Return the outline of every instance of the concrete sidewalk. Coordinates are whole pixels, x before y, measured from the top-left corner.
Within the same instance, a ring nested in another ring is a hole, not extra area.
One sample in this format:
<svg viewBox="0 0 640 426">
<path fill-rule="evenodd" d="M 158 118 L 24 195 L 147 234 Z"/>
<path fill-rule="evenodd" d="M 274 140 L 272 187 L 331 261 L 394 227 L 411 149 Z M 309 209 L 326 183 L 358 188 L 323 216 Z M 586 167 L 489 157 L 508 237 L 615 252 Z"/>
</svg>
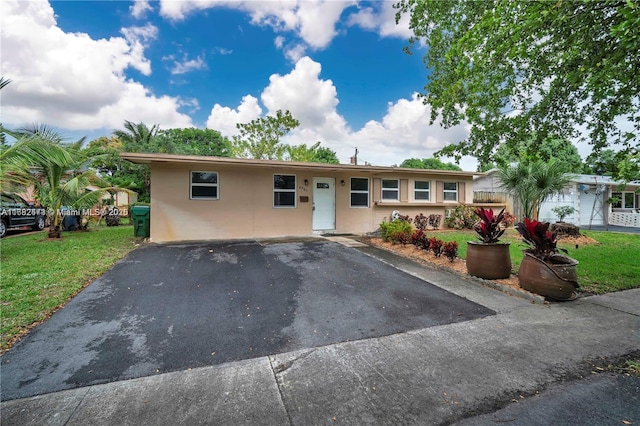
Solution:
<svg viewBox="0 0 640 426">
<path fill-rule="evenodd" d="M 534 304 L 488 289 L 445 272 L 417 267 L 409 262 L 399 267 L 415 275 L 428 274 L 429 281 L 497 311 L 498 315 L 471 321 L 433 327 L 384 337 L 350 342 L 191 370 L 82 388 L 2 403 L 1 424 L 8 425 L 215 424 L 315 425 L 322 424 L 446 424 L 498 409 L 513 399 L 527 398 L 559 382 L 588 375 L 593 366 L 640 350 L 640 289 L 579 299 L 573 302 L 546 305 Z"/>
</svg>

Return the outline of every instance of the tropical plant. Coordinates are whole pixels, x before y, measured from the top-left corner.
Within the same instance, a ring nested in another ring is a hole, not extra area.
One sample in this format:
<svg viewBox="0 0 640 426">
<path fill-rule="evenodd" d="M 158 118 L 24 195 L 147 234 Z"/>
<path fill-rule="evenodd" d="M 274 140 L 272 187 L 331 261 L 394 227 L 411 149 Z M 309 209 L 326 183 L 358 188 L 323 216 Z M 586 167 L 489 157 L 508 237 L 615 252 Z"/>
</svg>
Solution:
<svg viewBox="0 0 640 426">
<path fill-rule="evenodd" d="M 424 229 L 416 229 L 411 236 L 411 241 L 417 248 L 425 250 L 429 250 L 429 240 L 426 233 L 425 233 Z"/>
<path fill-rule="evenodd" d="M 384 241 L 392 241 L 392 236 L 400 232 L 404 232 L 411 235 L 412 229 L 410 222 L 400 219 L 395 219 L 390 222 L 382 221 L 384 222 L 380 223 L 381 237 Z"/>
<path fill-rule="evenodd" d="M 460 230 L 463 229 L 473 229 L 474 222 L 476 221 L 473 208 L 469 206 L 462 205 L 458 205 L 452 210 L 450 210 L 448 215 L 445 219 L 445 223 L 448 227 Z"/>
<path fill-rule="evenodd" d="M 144 122 L 136 123 L 125 120 L 124 123 L 124 130 L 116 130 L 111 133 L 118 138 L 122 143 L 124 151 L 135 152 L 161 152 L 156 150 L 149 151 L 144 148 L 151 146 L 159 130 L 159 124 L 154 124 L 150 129 Z"/>
<path fill-rule="evenodd" d="M 506 211 L 505 210 L 504 215 L 502 222 L 502 225 L 506 228 L 508 228 L 512 226 L 516 221 L 516 217 L 512 214 Z"/>
<path fill-rule="evenodd" d="M 522 237 L 525 243 L 530 246 L 529 252 L 541 260 L 546 261 L 560 250 L 566 253 L 566 249 L 559 249 L 557 246 L 557 237 L 556 233 L 549 230 L 550 222 L 540 222 L 536 220 L 531 220 L 525 217 L 524 222 L 520 222 L 516 224 L 516 228 Z"/>
<path fill-rule="evenodd" d="M 436 214 L 430 214 L 428 218 L 428 222 L 429 226 L 431 226 L 433 230 L 439 229 L 442 218 L 442 215 Z"/>
<path fill-rule="evenodd" d="M 473 227 L 478 235 L 480 241 L 486 244 L 494 244 L 498 242 L 500 237 L 504 234 L 503 222 L 504 218 L 505 209 L 503 208 L 498 215 L 494 215 L 493 209 L 485 209 L 480 207 L 474 211 L 479 219 Z"/>
<path fill-rule="evenodd" d="M 552 159 L 547 162 L 540 161 L 540 160 L 528 163 L 518 163 L 514 165 L 499 167 L 497 177 L 501 183 L 502 188 L 512 195 L 516 201 L 520 203 L 523 209 L 523 216 L 537 218 L 539 213 L 539 209 L 541 204 L 555 194 L 561 193 L 570 181 L 572 177 L 564 171 L 563 166 L 557 161 Z"/>
<path fill-rule="evenodd" d="M 447 257 L 450 262 L 453 262 L 457 256 L 458 252 L 458 243 L 455 241 L 450 241 L 452 242 L 447 242 L 443 245 L 442 250 L 442 254 L 444 254 L 446 258 Z"/>
<path fill-rule="evenodd" d="M 104 186 L 104 184 L 87 165 L 80 153 L 79 146 L 83 140 L 67 145 L 60 143 L 62 139 L 57 133 L 44 129 L 48 131 L 23 132 L 23 136 L 15 144 L 15 150 L 11 151 L 8 174 L 13 185 L 19 185 L 24 188 L 32 187 L 39 203 L 48 210 L 50 217 L 50 225 L 49 236 L 55 238 L 60 238 L 61 210 L 63 206 L 75 209 L 90 209 L 95 206 L 108 191 L 121 190 L 120 188 L 104 187 L 94 191 L 86 191 L 88 185 Z"/>
<path fill-rule="evenodd" d="M 565 217 L 566 217 L 572 214 L 577 211 L 573 206 L 563 205 L 564 206 L 559 206 L 552 208 L 552 210 L 558 217 L 559 222 L 563 222 Z"/>
<path fill-rule="evenodd" d="M 424 232 L 427 228 L 428 224 L 428 219 L 424 214 L 420 213 L 416 215 L 413 221 L 414 225 L 418 230 L 423 230 Z"/>
<path fill-rule="evenodd" d="M 442 248 L 444 244 L 445 243 L 441 240 L 434 237 L 433 237 L 429 239 L 429 243 L 430 249 L 436 257 L 439 257 L 442 253 Z"/>
</svg>

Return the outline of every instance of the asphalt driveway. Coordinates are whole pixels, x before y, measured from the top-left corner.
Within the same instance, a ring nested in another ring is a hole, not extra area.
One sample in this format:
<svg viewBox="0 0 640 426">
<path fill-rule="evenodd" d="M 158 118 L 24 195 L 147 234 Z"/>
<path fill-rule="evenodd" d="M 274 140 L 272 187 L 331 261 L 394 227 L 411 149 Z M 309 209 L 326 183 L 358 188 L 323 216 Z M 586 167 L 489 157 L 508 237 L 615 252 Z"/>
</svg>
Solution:
<svg viewBox="0 0 640 426">
<path fill-rule="evenodd" d="M 72 388 L 228 362 L 352 340 L 383 336 L 415 329 L 474 319 L 495 313 L 490 310 L 395 269 L 354 249 L 323 240 L 271 243 L 248 242 L 151 245 L 136 249 L 1 357 L 1 400 L 7 400 Z"/>
</svg>

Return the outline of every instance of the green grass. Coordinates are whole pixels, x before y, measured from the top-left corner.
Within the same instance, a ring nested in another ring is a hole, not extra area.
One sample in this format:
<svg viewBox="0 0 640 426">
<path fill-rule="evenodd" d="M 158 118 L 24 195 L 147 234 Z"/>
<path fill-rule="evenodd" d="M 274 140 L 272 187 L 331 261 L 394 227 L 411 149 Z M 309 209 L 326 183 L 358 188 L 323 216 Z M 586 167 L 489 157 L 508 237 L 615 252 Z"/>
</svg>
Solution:
<svg viewBox="0 0 640 426">
<path fill-rule="evenodd" d="M 0 244 L 1 269 L 0 298 L 1 320 L 0 331 L 1 335 L 0 350 L 4 351 L 9 347 L 12 341 L 34 325 L 44 320 L 85 286 L 103 273 L 135 247 L 132 227 L 127 226 L 119 227 L 95 227 L 86 232 L 64 232 L 62 241 L 46 240 L 46 232 L 3 239 Z"/>
<path fill-rule="evenodd" d="M 640 287 L 640 235 L 607 232 L 583 231 L 583 234 L 597 241 L 597 244 L 583 244 L 576 248 L 574 244 L 561 240 L 558 246 L 568 250 L 568 255 L 580 262 L 577 268 L 578 280 L 583 291 L 599 294 Z M 466 259 L 467 241 L 476 241 L 475 233 L 471 231 L 445 231 L 441 232 L 427 231 L 429 238 L 434 236 L 444 241 L 457 241 L 459 246 L 459 257 Z M 511 259 L 517 271 L 523 257 L 522 250 L 527 247 L 519 238 L 516 230 L 510 229 L 502 236 L 501 241 L 511 243 L 510 249 Z"/>
</svg>

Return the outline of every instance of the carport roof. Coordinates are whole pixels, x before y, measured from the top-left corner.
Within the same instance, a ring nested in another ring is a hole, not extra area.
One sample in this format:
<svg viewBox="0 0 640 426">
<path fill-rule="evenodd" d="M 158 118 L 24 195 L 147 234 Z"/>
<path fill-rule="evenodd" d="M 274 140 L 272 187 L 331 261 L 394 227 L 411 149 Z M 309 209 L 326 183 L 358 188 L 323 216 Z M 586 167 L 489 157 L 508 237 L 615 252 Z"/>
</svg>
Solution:
<svg viewBox="0 0 640 426">
<path fill-rule="evenodd" d="M 370 173 L 395 173 L 402 172 L 416 174 L 443 175 L 448 176 L 466 176 L 471 177 L 485 174 L 480 172 L 406 168 L 381 166 L 319 163 L 248 159 L 207 156 L 178 155 L 172 154 L 130 153 L 126 152 L 120 154 L 123 159 L 139 164 L 163 163 L 186 164 L 200 164 L 233 165 L 249 167 L 267 167 L 272 168 L 276 167 L 296 170 L 317 170 L 338 172 L 345 171 L 354 171 Z"/>
</svg>

